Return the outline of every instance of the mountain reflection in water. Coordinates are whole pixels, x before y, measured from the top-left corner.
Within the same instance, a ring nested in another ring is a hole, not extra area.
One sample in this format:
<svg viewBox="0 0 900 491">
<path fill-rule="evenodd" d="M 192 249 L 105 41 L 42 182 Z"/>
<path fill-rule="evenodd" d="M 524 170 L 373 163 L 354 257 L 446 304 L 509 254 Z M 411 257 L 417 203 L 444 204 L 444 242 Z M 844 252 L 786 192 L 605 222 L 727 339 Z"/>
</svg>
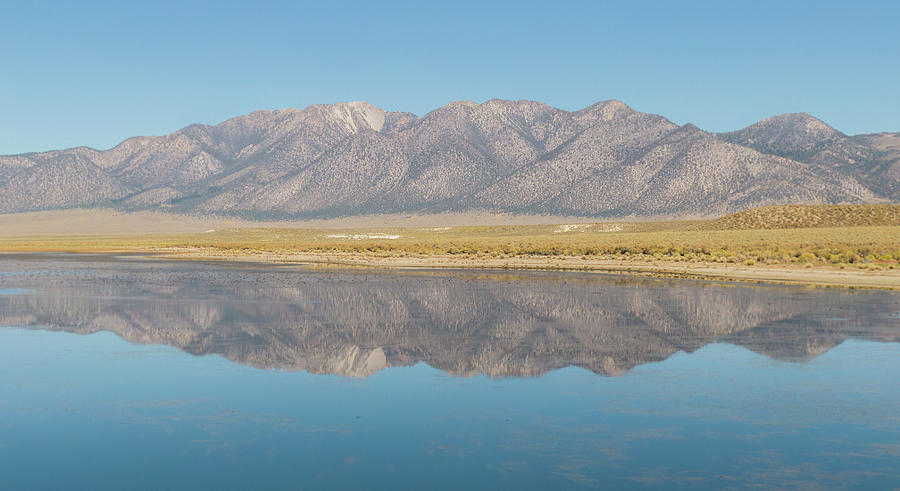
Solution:
<svg viewBox="0 0 900 491">
<path fill-rule="evenodd" d="M 364 377 L 389 366 L 404 366 L 423 362 L 456 376 L 484 374 L 494 377 L 535 376 L 572 364 L 602 375 L 619 375 L 638 365 L 663 360 L 679 351 L 692 352 L 709 343 L 731 343 L 779 360 L 804 362 L 851 338 L 890 342 L 900 341 L 899 296 L 890 292 L 743 285 L 572 273 L 508 273 L 483 271 L 397 272 L 154 261 L 105 257 L 6 255 L 0 261 L 0 288 L 17 294 L 0 295 L 0 325 L 54 330 L 85 334 L 108 330 L 133 343 L 169 345 L 195 355 L 216 354 L 253 367 Z"/>
</svg>

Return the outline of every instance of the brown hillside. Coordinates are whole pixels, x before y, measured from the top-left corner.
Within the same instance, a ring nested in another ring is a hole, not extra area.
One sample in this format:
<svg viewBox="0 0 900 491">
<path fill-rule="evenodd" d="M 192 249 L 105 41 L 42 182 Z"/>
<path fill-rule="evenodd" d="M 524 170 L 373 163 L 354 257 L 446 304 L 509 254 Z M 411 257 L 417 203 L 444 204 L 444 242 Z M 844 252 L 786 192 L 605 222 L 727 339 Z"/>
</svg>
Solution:
<svg viewBox="0 0 900 491">
<path fill-rule="evenodd" d="M 900 226 L 900 205 L 892 204 L 883 205 L 783 205 L 755 208 L 721 217 L 711 222 L 711 228 L 728 230 L 743 229 L 777 229 L 865 226 Z"/>
</svg>

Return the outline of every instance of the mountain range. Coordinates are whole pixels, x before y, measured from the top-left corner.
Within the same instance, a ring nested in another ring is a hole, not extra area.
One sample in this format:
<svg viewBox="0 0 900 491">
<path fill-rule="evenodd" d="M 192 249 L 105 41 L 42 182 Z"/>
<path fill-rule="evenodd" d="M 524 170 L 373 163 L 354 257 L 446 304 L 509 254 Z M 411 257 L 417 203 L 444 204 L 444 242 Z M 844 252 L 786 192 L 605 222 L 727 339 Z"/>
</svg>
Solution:
<svg viewBox="0 0 900 491">
<path fill-rule="evenodd" d="M 86 147 L 0 157 L 0 213 L 80 207 L 110 207 L 122 210 L 150 210 L 263 218 L 303 218 L 388 213 L 419 213 L 480 211 L 608 217 L 637 216 L 711 216 L 755 206 L 792 203 L 862 203 L 895 202 L 900 198 L 900 132 L 847 136 L 806 113 L 777 115 L 732 133 L 709 133 L 691 124 L 678 125 L 662 116 L 639 112 L 618 101 L 604 101 L 572 113 L 535 101 L 490 100 L 484 103 L 454 102 L 420 117 L 409 113 L 385 111 L 363 101 L 250 113 L 213 126 L 193 125 L 164 136 L 131 138 L 106 151 Z"/>
</svg>

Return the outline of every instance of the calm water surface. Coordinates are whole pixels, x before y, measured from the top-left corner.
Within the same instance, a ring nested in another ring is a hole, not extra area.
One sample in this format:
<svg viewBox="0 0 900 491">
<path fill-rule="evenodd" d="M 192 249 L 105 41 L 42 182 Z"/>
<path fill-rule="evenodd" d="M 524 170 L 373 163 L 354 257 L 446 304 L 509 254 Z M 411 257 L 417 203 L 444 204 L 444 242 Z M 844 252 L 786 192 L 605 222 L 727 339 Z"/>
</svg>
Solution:
<svg viewBox="0 0 900 491">
<path fill-rule="evenodd" d="M 480 489 L 867 488 L 900 488 L 900 300 L 896 293 L 632 278 L 591 274 L 347 270 L 173 262 L 103 256 L 5 255 L 0 264 L 0 489 L 262 489 L 267 488 Z"/>
</svg>

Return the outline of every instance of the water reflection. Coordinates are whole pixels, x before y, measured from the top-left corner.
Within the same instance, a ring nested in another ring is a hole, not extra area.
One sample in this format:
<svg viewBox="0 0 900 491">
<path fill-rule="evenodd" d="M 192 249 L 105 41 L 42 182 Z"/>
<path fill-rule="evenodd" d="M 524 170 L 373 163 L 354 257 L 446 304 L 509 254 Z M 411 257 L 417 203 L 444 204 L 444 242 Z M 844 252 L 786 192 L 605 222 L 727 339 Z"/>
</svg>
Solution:
<svg viewBox="0 0 900 491">
<path fill-rule="evenodd" d="M 425 363 L 456 376 L 483 374 L 495 377 L 536 376 L 564 366 L 580 366 L 602 375 L 618 375 L 638 365 L 662 360 L 679 351 L 691 352 L 711 342 L 736 344 L 778 360 L 801 361 L 812 359 L 849 338 L 894 342 L 900 340 L 899 296 L 888 292 L 722 284 L 570 273 L 412 272 L 398 273 L 243 266 L 169 262 L 103 257 L 5 256 L 0 263 L 0 290 L 16 293 L 0 295 L 0 325 L 30 327 L 86 334 L 108 330 L 133 343 L 169 345 L 195 355 L 217 354 L 254 367 L 364 377 L 387 367 Z"/>
</svg>

